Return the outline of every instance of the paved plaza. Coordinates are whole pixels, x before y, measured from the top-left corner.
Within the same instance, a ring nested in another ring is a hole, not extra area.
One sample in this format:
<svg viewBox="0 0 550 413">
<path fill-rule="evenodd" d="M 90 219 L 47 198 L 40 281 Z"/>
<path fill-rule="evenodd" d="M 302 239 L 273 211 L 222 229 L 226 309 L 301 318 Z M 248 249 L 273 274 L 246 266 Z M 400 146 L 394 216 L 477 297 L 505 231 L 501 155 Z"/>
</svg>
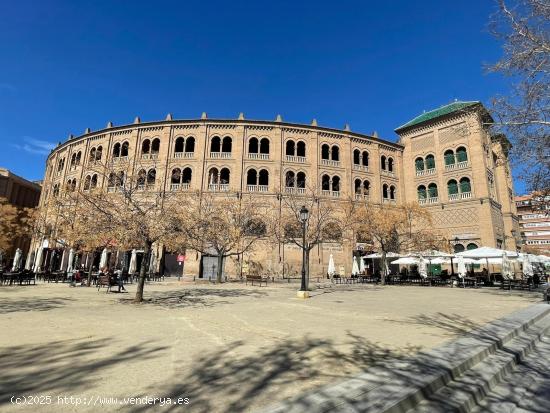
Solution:
<svg viewBox="0 0 550 413">
<path fill-rule="evenodd" d="M 271 284 L 267 287 L 253 287 L 238 283 L 225 284 L 221 286 L 168 281 L 146 285 L 146 304 L 131 304 L 136 285 L 129 285 L 129 294 L 107 294 L 94 288 L 72 288 L 65 284 L 40 284 L 36 286 L 0 288 L 0 391 L 2 411 L 30 411 L 28 406 L 14 406 L 9 403 L 10 395 L 51 395 L 54 402 L 40 411 L 93 411 L 95 406 L 57 405 L 58 396 L 87 397 L 87 403 L 98 403 L 100 398 L 118 397 L 118 403 L 104 406 L 105 411 L 130 410 L 119 402 L 125 397 L 188 397 L 189 405 L 164 407 L 162 411 L 220 412 L 251 411 L 327 383 L 333 383 L 390 359 L 406 357 L 422 349 L 431 348 L 468 331 L 540 300 L 540 294 L 511 292 L 494 289 L 469 289 L 426 287 L 343 285 L 315 290 L 308 301 L 295 298 L 296 284 Z M 131 411 L 147 410 L 152 407 L 132 406 Z"/>
</svg>

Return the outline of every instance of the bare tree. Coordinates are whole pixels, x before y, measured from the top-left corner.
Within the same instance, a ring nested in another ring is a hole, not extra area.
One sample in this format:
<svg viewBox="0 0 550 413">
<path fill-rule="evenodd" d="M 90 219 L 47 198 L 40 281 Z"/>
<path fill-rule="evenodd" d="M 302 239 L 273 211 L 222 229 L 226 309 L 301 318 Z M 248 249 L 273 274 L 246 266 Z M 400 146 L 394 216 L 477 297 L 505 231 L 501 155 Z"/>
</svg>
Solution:
<svg viewBox="0 0 550 413">
<path fill-rule="evenodd" d="M 14 241 L 18 238 L 30 234 L 32 228 L 31 219 L 34 210 L 30 208 L 19 208 L 9 203 L 6 198 L 0 198 L 0 267 L 2 263 L 2 256 L 10 250 L 14 244 Z"/>
<path fill-rule="evenodd" d="M 546 0 L 498 0 L 498 10 L 492 17 L 490 28 L 495 37 L 503 42 L 503 56 L 499 61 L 489 67 L 490 71 L 500 73 L 515 81 L 509 96 L 496 96 L 493 100 L 491 112 L 495 121 L 492 126 L 499 132 L 505 133 L 513 144 L 511 155 L 514 163 L 520 170 L 520 177 L 524 180 L 531 191 L 537 192 L 545 200 L 550 193 L 550 3 Z M 541 207 L 545 208 L 550 202 L 545 202 Z"/>
</svg>

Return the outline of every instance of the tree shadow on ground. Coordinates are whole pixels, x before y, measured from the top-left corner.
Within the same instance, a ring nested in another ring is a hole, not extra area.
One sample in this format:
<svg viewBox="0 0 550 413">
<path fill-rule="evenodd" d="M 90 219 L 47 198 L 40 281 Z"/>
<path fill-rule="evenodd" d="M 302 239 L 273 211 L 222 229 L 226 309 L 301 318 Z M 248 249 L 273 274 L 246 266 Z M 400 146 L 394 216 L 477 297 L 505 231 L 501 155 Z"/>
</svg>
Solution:
<svg viewBox="0 0 550 413">
<path fill-rule="evenodd" d="M 164 390 L 164 395 L 171 398 L 188 397 L 191 403 L 185 409 L 194 412 L 237 412 L 273 402 L 289 396 L 289 389 L 301 391 L 336 380 L 340 380 L 350 375 L 372 367 L 382 366 L 390 360 L 400 360 L 418 351 L 421 347 L 411 346 L 398 350 L 393 350 L 355 335 L 348 333 L 348 339 L 344 345 L 337 345 L 330 340 L 307 337 L 298 340 L 292 339 L 281 341 L 274 345 L 257 348 L 249 348 L 245 342 L 240 341 L 229 344 L 226 349 L 205 354 L 201 357 L 189 368 L 184 369 L 171 381 L 172 385 Z M 148 390 L 150 394 L 158 393 L 159 387 Z M 170 406 L 168 411 L 178 411 L 180 407 Z M 246 356 L 235 356 L 238 352 Z"/>
<path fill-rule="evenodd" d="M 18 298 L 6 299 L 4 298 L 0 299 L 0 314 L 5 314 L 19 312 L 42 311 L 46 311 L 62 307 L 66 305 L 75 299 L 57 297 L 55 298 L 40 298 L 34 297 L 32 298 Z"/>
<path fill-rule="evenodd" d="M 496 288 L 490 288 L 488 289 L 482 289 L 481 292 L 485 294 L 489 294 L 501 297 L 515 297 L 526 298 L 530 299 L 534 302 L 542 301 L 543 297 L 543 291 L 534 290 L 530 291 L 526 290 L 522 290 L 512 289 L 512 290 Z"/>
<path fill-rule="evenodd" d="M 433 314 L 422 314 L 413 316 L 403 320 L 386 320 L 390 322 L 410 326 L 411 324 L 415 324 L 419 326 L 427 326 L 442 330 L 449 335 L 464 335 L 482 326 L 482 324 L 475 322 L 468 318 L 458 314 L 447 314 L 440 312 Z"/>
<path fill-rule="evenodd" d="M 13 395 L 33 395 L 46 394 L 71 395 L 87 386 L 93 387 L 98 375 L 105 374 L 106 370 L 118 364 L 123 364 L 135 359 L 147 359 L 156 357 L 157 353 L 167 349 L 150 342 L 144 342 L 124 348 L 113 349 L 113 338 L 107 338 L 94 341 L 72 340 L 55 341 L 43 344 L 3 347 L 0 356 L 0 406 L 10 403 L 9 399 Z M 109 352 L 104 351 L 109 347 Z"/>
<path fill-rule="evenodd" d="M 236 298 L 241 297 L 260 298 L 268 295 L 267 293 L 259 290 L 239 289 L 231 289 L 197 288 L 186 289 L 164 292 L 151 292 L 150 295 L 143 300 L 142 304 L 148 304 L 168 308 L 208 307 L 225 304 L 230 304 L 233 302 L 226 300 L 222 298 Z M 121 298 L 120 302 L 124 304 L 133 304 L 133 298 Z"/>
</svg>

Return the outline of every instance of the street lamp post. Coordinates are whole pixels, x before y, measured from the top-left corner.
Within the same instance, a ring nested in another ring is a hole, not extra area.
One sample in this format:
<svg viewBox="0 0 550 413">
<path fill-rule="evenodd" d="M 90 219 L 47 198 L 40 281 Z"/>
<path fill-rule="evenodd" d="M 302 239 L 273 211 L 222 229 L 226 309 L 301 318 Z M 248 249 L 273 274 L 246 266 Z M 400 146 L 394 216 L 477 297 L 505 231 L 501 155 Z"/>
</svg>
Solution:
<svg viewBox="0 0 550 413">
<path fill-rule="evenodd" d="M 308 209 L 303 205 L 299 212 L 299 218 L 302 225 L 302 248 L 303 252 L 302 257 L 302 264 L 301 285 L 300 289 L 297 294 L 299 298 L 308 298 L 309 295 L 306 284 L 306 230 L 307 222 L 309 217 L 309 213 Z"/>
</svg>

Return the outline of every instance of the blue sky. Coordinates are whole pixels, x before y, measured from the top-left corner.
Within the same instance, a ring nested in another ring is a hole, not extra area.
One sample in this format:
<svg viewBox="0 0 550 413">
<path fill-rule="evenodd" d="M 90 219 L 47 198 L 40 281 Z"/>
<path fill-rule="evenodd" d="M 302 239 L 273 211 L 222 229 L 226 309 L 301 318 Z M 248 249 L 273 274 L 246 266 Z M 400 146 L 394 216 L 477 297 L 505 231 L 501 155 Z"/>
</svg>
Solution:
<svg viewBox="0 0 550 413">
<path fill-rule="evenodd" d="M 31 1 L 4 2 L 0 16 L 0 139 L 4 144 L 0 153 L 0 165 L 30 179 L 39 179 L 43 176 L 45 155 L 51 145 L 66 139 L 69 134 L 81 134 L 85 128 L 100 129 L 110 120 L 117 124 L 131 123 L 138 114 L 143 121 L 163 119 L 169 111 L 176 118 L 196 118 L 205 110 L 210 117 L 236 118 L 241 111 L 250 119 L 274 119 L 279 112 L 286 121 L 309 123 L 315 117 L 322 126 L 341 128 L 348 122 L 354 131 L 369 133 L 375 130 L 384 138 L 395 141 L 394 129 L 420 113 L 457 99 L 487 101 L 496 93 L 506 93 L 508 85 L 500 75 L 485 75 L 483 64 L 497 60 L 501 53 L 500 45 L 488 33 L 487 22 L 495 7 L 493 0 L 434 1 L 389 1 L 226 1 Z"/>
</svg>

